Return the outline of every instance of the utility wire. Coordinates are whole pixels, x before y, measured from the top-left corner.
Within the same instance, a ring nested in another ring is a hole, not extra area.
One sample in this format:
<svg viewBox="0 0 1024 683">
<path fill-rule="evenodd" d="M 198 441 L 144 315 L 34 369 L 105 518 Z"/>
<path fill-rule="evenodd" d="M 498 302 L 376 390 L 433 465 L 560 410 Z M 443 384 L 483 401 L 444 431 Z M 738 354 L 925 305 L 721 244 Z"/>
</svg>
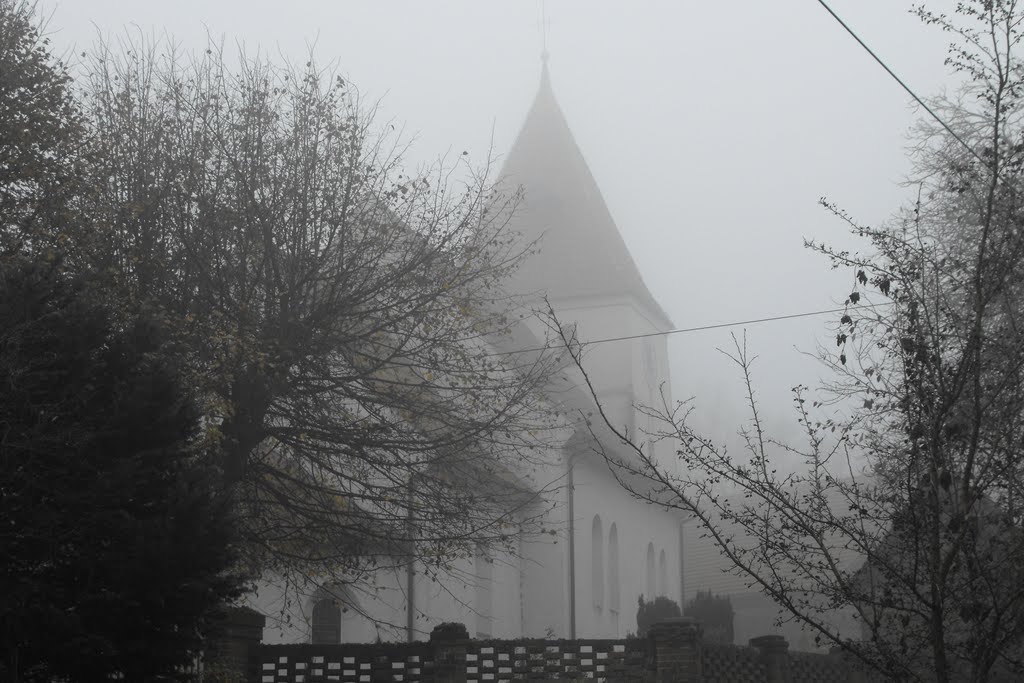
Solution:
<svg viewBox="0 0 1024 683">
<path fill-rule="evenodd" d="M 583 347 L 606 343 L 693 332 L 807 317 L 845 312 L 847 308 L 839 308 L 729 322 L 632 335 L 604 338 L 579 343 Z M 934 119 L 958 142 L 980 162 L 987 164 L 985 160 L 969 145 L 910 88 L 831 8 L 824 0 L 817 1 L 899 85 Z M 536 347 L 492 354 L 487 355 L 506 355 L 542 351 L 549 347 Z M 889 304 L 877 304 L 866 307 L 875 307 Z"/>
<path fill-rule="evenodd" d="M 969 145 L 914 92 L 884 61 L 870 49 L 867 45 L 828 5 L 824 0 L 818 0 L 819 4 L 827 10 L 832 16 L 904 90 L 933 118 L 956 140 L 977 159 L 985 166 L 989 163 L 984 159 Z"/>
<path fill-rule="evenodd" d="M 846 312 L 848 307 L 829 309 L 784 315 L 706 325 L 687 328 L 677 328 L 670 330 L 606 338 L 579 342 L 581 347 L 586 347 L 606 343 L 701 331 L 791 319 Z M 547 350 L 552 347 L 535 347 L 524 349 L 495 353 L 486 355 L 509 355 Z M 890 305 L 888 303 L 863 305 L 859 308 L 872 308 Z"/>
<path fill-rule="evenodd" d="M 603 343 L 638 339 L 651 337 L 716 329 L 769 322 L 774 321 L 814 316 L 835 313 L 844 312 L 846 308 L 840 308 L 768 317 L 747 320 L 713 324 L 687 328 L 678 328 L 662 332 L 655 332 L 600 339 L 581 343 L 583 347 Z"/>
<path fill-rule="evenodd" d="M 989 164 L 901 79 L 850 27 L 824 0 L 816 0 L 910 96 L 962 146 L 984 165 Z M 681 328 L 665 331 L 598 339 L 580 343 L 584 347 L 598 344 L 660 336 L 763 323 L 774 321 L 845 312 L 846 308 L 839 308 L 792 314 L 686 328 Z M 537 347 L 513 351 L 496 353 L 491 355 L 505 355 L 541 351 L 547 347 Z M 890 304 L 876 304 L 864 307 L 884 306 Z"/>
</svg>

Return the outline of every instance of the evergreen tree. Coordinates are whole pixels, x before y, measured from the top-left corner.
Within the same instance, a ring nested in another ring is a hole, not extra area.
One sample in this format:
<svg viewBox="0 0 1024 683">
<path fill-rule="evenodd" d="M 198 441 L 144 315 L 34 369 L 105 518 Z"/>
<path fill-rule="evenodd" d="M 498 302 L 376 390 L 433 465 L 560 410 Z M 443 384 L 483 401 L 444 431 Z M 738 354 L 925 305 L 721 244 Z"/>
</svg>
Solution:
<svg viewBox="0 0 1024 683">
<path fill-rule="evenodd" d="M 639 636 L 644 637 L 652 625 L 662 620 L 681 617 L 681 613 L 678 603 L 664 596 L 658 596 L 649 601 L 645 601 L 642 594 L 638 598 L 637 625 L 637 632 Z"/>
<path fill-rule="evenodd" d="M 82 119 L 71 92 L 71 80 L 65 64 L 53 58 L 31 3 L 20 0 L 0 0 L 0 256 L 29 251 L 53 259 L 68 246 L 73 234 L 71 208 L 88 174 L 84 171 Z"/>
<path fill-rule="evenodd" d="M 703 627 L 705 642 L 733 644 L 734 640 L 734 614 L 730 598 L 726 596 L 715 595 L 710 591 L 698 591 L 694 598 L 687 602 L 684 611 L 684 616 L 692 617 L 701 623 Z"/>
<path fill-rule="evenodd" d="M 217 605 L 238 593 L 239 580 L 227 573 L 234 560 L 227 498 L 221 493 L 216 472 L 201 464 L 197 410 L 161 347 L 159 327 L 142 319 L 121 326 L 88 292 L 54 275 L 53 267 L 9 262 L 0 271 L 0 517 L 5 521 L 0 530 L 0 613 L 5 679 L 100 681 L 119 671 L 130 681 L 173 671 L 190 660 L 201 646 L 204 630 Z"/>
</svg>

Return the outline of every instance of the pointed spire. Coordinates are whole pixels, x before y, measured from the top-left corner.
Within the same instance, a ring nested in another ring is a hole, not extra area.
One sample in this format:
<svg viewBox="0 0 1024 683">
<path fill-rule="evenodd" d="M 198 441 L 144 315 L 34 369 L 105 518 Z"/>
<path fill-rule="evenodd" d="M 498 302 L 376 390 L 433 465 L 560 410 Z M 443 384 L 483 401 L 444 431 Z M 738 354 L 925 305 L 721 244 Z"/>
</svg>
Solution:
<svg viewBox="0 0 1024 683">
<path fill-rule="evenodd" d="M 549 67 L 549 52 L 545 49 L 541 54 L 541 67 L 540 90 L 551 89 Z"/>
<path fill-rule="evenodd" d="M 526 261 L 514 277 L 518 281 L 515 288 L 524 293 L 544 291 L 554 299 L 560 298 L 625 296 L 634 299 L 668 330 L 672 323 L 648 290 L 603 199 L 599 188 L 573 136 L 552 88 L 546 50 L 542 55 L 542 67 L 539 88 L 525 121 L 507 157 L 500 177 L 513 186 L 522 186 L 525 191 L 524 203 L 512 220 L 512 228 L 521 234 L 525 245 L 536 241 L 540 251 Z"/>
</svg>

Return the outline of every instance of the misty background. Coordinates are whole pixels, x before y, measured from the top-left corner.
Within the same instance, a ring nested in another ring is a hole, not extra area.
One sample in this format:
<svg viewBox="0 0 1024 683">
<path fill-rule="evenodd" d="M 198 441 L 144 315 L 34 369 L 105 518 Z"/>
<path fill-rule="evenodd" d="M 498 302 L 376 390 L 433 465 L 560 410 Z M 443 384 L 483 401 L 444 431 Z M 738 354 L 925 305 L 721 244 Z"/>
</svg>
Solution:
<svg viewBox="0 0 1024 683">
<path fill-rule="evenodd" d="M 549 0 L 543 10 L 554 91 L 608 206 L 650 290 L 680 329 L 836 308 L 851 289 L 854 273 L 830 270 L 828 262 L 803 248 L 804 238 L 845 246 L 861 246 L 848 237 L 846 226 L 817 204 L 824 195 L 865 224 L 880 224 L 915 195 L 903 182 L 912 170 L 906 152 L 913 123 L 921 117 L 908 96 L 815 0 L 709 2 Z M 321 65 L 332 66 L 358 89 L 382 125 L 393 124 L 414 141 L 409 166 L 467 155 L 477 166 L 508 151 L 539 85 L 543 9 L 539 0 L 288 0 L 41 0 L 55 52 L 76 58 L 100 38 L 114 42 L 126 36 L 172 39 L 185 50 L 203 50 L 211 39 L 231 55 L 240 48 L 303 64 L 312 53 Z M 834 314 L 747 325 L 748 347 L 760 357 L 753 372 L 768 429 L 778 436 L 797 438 L 789 388 L 799 383 L 816 387 L 825 369 L 811 357 L 819 344 L 834 348 Z M 909 14 L 912 4 L 901 0 L 833 0 L 829 4 L 910 87 L 925 98 L 957 84 L 943 65 L 948 39 Z M 696 397 L 696 423 L 716 441 L 729 440 L 747 415 L 741 379 L 735 367 L 716 348 L 730 348 L 732 328 L 670 335 L 668 342 L 675 398 Z M 926 3 L 933 11 L 952 9 L 952 0 Z"/>
</svg>

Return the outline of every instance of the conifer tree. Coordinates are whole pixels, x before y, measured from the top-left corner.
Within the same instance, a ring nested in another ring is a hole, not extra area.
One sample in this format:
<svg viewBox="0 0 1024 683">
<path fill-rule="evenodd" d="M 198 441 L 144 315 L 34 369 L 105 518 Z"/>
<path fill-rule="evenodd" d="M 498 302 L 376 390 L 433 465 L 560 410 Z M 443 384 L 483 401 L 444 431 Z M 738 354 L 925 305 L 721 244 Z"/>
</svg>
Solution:
<svg viewBox="0 0 1024 683">
<path fill-rule="evenodd" d="M 6 262 L 0 272 L 0 516 L 5 520 L 0 531 L 0 615 L 6 679 L 100 681 L 121 673 L 130 681 L 173 672 L 199 653 L 203 636 L 218 607 L 238 594 L 241 580 L 232 573 L 237 557 L 232 545 L 234 531 L 228 495 L 199 438 L 199 414 L 161 340 L 160 327 L 145 320 L 120 321 L 96 301 L 96 294 L 55 275 L 53 265 Z"/>
</svg>

